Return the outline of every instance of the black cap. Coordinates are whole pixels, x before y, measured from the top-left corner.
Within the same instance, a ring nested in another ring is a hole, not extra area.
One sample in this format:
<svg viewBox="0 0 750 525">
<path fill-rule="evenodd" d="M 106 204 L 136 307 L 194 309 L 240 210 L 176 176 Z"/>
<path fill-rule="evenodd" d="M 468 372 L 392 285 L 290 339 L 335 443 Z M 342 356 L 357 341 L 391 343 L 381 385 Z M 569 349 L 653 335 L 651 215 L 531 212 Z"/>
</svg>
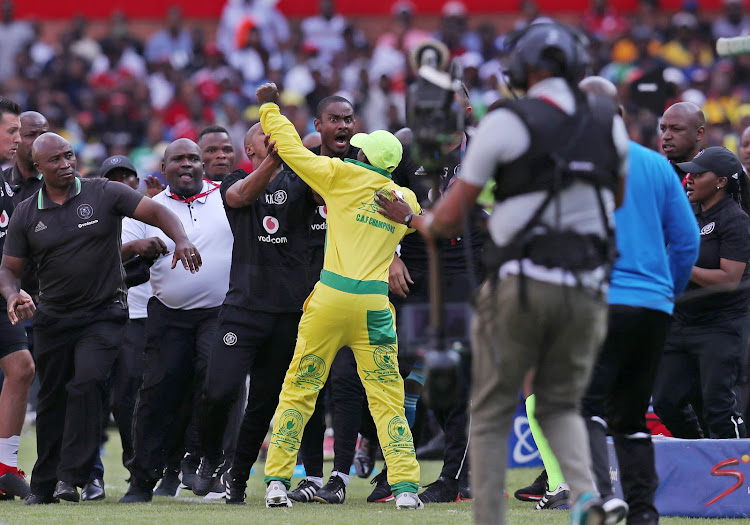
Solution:
<svg viewBox="0 0 750 525">
<path fill-rule="evenodd" d="M 710 171 L 714 173 L 719 177 L 726 177 L 733 181 L 738 181 L 741 175 L 744 171 L 742 165 L 737 156 L 725 147 L 717 146 L 707 148 L 700 152 L 691 161 L 676 164 L 679 168 L 688 173 L 698 174 Z"/>
<path fill-rule="evenodd" d="M 101 167 L 101 177 L 108 178 L 108 173 L 116 169 L 124 169 L 132 172 L 137 176 L 137 172 L 134 166 L 127 156 L 121 155 L 116 155 L 108 158 L 104 161 Z"/>
</svg>

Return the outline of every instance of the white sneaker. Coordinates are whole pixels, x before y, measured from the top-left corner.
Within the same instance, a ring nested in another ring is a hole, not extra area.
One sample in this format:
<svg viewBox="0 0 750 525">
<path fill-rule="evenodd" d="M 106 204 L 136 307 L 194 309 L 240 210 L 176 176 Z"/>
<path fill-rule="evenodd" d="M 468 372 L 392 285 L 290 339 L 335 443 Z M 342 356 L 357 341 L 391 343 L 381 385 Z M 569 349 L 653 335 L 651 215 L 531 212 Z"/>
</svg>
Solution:
<svg viewBox="0 0 750 525">
<path fill-rule="evenodd" d="M 410 492 L 403 492 L 398 495 L 395 499 L 397 509 L 424 509 L 424 503 L 420 499 L 416 493 Z"/>
<path fill-rule="evenodd" d="M 279 507 L 292 507 L 292 501 L 288 498 L 286 486 L 280 481 L 272 481 L 267 485 L 266 498 L 266 508 Z"/>
<path fill-rule="evenodd" d="M 626 502 L 618 498 L 611 497 L 603 501 L 602 506 L 605 512 L 605 525 L 614 525 L 625 519 L 628 514 L 629 508 Z"/>
</svg>

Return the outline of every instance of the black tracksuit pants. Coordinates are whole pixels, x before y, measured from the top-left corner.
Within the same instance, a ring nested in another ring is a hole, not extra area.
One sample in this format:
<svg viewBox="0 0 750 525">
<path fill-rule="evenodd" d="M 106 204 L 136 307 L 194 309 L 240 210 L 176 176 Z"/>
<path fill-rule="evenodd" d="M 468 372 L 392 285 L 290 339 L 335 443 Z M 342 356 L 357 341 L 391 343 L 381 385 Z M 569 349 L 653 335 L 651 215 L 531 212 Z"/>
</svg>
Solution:
<svg viewBox="0 0 750 525">
<path fill-rule="evenodd" d="M 698 326 L 687 326 L 675 321 L 671 324 L 653 391 L 655 413 L 675 437 L 691 439 L 703 438 L 706 433 L 711 438 L 742 438 L 746 436 L 745 425 L 741 418 L 739 402 L 736 393 L 736 387 L 745 352 L 750 324 L 750 316 L 746 316 Z M 699 419 L 701 405 L 704 425 L 703 429 Z"/>
<path fill-rule="evenodd" d="M 594 475 L 598 490 L 604 498 L 612 494 L 606 439 L 607 427 L 612 433 L 620 469 L 623 492 L 630 509 L 628 521 L 649 523 L 658 520 L 658 513 L 653 503 L 658 481 L 654 460 L 654 451 L 650 432 L 646 424 L 645 415 L 649 405 L 654 379 L 663 348 L 671 316 L 661 311 L 613 304 L 609 309 L 608 332 L 591 375 L 591 382 L 582 401 L 582 413 L 588 429 Z"/>
<path fill-rule="evenodd" d="M 35 315 L 35 361 L 40 383 L 36 421 L 37 443 L 37 460 L 32 473 L 31 486 L 32 493 L 50 498 L 58 479 L 82 487 L 87 482 L 99 449 L 102 433 L 102 414 L 107 398 L 107 381 L 120 348 L 124 327 L 127 320 L 127 311 L 112 305 L 93 312 L 86 317 L 68 319 L 49 316 L 39 309 Z"/>
<path fill-rule="evenodd" d="M 143 381 L 138 393 L 135 411 L 135 423 L 133 435 L 135 453 L 129 467 L 134 483 L 144 488 L 151 489 L 162 476 L 172 451 L 184 449 L 184 436 L 192 411 L 195 384 L 202 384 L 205 377 L 209 352 L 215 344 L 219 307 L 202 309 L 182 310 L 168 308 L 153 296 L 148 302 L 148 319 L 146 325 L 146 343 Z"/>
<path fill-rule="evenodd" d="M 146 341 L 146 318 L 130 319 L 125 327 L 123 344 L 114 366 L 112 377 L 112 389 L 111 410 L 118 427 L 122 445 L 122 457 L 123 465 L 129 464 L 134 454 L 132 435 L 136 397 L 141 384 L 144 370 L 144 357 Z"/>
<path fill-rule="evenodd" d="M 225 304 L 221 309 L 215 347 L 210 354 L 199 426 L 204 453 L 207 457 L 218 458 L 222 453 L 222 438 L 233 406 L 249 372 L 250 378 L 247 407 L 243 417 L 233 458 L 226 458 L 232 462 L 232 475 L 234 479 L 248 479 L 251 468 L 257 458 L 279 400 L 282 385 L 294 352 L 301 312 L 271 313 L 247 309 Z"/>
</svg>

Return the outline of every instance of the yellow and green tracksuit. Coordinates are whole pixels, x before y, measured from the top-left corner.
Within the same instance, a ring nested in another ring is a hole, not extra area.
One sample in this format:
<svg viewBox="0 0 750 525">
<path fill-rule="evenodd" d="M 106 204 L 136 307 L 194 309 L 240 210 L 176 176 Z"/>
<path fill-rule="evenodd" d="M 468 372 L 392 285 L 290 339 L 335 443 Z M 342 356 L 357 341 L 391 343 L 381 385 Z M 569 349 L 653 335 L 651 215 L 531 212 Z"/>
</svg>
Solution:
<svg viewBox="0 0 750 525">
<path fill-rule="evenodd" d="M 320 280 L 304 304 L 294 356 L 286 375 L 274 419 L 274 426 L 265 468 L 266 482 L 281 480 L 289 487 L 305 425 L 313 411 L 319 391 L 326 382 L 333 359 L 340 347 L 349 346 L 354 354 L 388 468 L 388 479 L 394 493 L 417 492 L 420 474 L 411 434 L 403 409 L 404 396 L 403 381 L 398 370 L 395 312 L 388 299 L 388 270 L 397 246 L 404 234 L 413 231 L 378 214 L 374 198 L 377 190 L 397 190 L 416 212 L 420 209 L 414 193 L 395 184 L 387 171 L 355 161 L 317 156 L 304 147 L 293 125 L 280 113 L 277 104 L 264 104 L 260 109 L 263 131 L 269 133 L 285 163 L 324 198 L 327 206 L 327 232 L 324 265 Z"/>
</svg>

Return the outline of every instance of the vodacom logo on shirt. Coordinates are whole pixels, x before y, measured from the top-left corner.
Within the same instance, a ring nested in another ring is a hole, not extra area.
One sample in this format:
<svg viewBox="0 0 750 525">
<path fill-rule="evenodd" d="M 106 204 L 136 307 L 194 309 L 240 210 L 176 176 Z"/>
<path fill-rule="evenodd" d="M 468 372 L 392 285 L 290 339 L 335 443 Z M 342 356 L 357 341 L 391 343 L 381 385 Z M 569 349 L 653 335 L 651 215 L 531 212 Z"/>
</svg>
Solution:
<svg viewBox="0 0 750 525">
<path fill-rule="evenodd" d="M 280 224 L 277 218 L 270 216 L 265 216 L 262 221 L 263 227 L 270 234 L 266 236 L 258 235 L 258 241 L 273 244 L 285 244 L 289 241 L 286 236 L 278 237 L 271 237 L 279 230 Z"/>
</svg>

